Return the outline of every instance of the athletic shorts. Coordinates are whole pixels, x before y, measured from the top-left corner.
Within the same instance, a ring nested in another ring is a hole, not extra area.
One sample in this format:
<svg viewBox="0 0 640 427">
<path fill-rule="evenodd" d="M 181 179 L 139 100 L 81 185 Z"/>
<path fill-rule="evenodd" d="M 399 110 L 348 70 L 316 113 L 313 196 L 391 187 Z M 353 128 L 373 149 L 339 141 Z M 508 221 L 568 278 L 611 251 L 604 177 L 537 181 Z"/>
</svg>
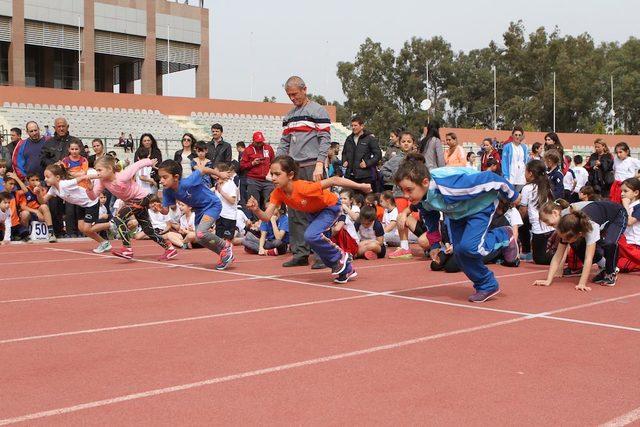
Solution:
<svg viewBox="0 0 640 427">
<path fill-rule="evenodd" d="M 236 221 L 234 220 L 223 218 L 221 217 L 216 220 L 215 234 L 219 237 L 227 240 L 231 240 L 234 238 L 236 229 Z"/>
<path fill-rule="evenodd" d="M 84 207 L 78 206 L 77 211 L 78 215 L 77 216 L 79 220 L 82 219 L 85 223 L 92 224 L 96 224 L 99 220 L 99 209 L 100 205 L 98 201 L 95 205 L 88 207 Z"/>
</svg>

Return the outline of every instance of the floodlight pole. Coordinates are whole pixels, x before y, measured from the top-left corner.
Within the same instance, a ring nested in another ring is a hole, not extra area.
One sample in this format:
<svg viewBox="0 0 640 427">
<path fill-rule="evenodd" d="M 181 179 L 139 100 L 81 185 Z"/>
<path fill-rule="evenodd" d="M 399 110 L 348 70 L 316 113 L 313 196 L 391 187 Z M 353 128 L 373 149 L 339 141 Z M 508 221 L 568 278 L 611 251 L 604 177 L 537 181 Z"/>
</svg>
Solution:
<svg viewBox="0 0 640 427">
<path fill-rule="evenodd" d="M 613 79 L 613 75 L 610 76 L 611 97 L 611 124 L 612 134 L 615 134 L 615 120 L 614 99 L 614 90 Z"/>
<path fill-rule="evenodd" d="M 492 64 L 493 78 L 493 89 L 494 95 L 493 116 L 493 124 L 494 130 L 497 130 L 497 73 L 496 66 Z"/>
</svg>

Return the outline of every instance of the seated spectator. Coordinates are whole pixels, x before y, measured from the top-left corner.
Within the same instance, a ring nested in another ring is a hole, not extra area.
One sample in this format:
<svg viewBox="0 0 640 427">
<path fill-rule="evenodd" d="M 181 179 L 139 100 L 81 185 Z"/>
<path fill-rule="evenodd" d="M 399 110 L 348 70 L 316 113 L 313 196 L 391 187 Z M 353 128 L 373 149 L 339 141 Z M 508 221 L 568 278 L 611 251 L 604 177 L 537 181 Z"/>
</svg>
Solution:
<svg viewBox="0 0 640 427">
<path fill-rule="evenodd" d="M 8 244 L 11 240 L 11 210 L 10 208 L 11 196 L 7 191 L 2 191 L 0 194 L 0 245 Z"/>
<path fill-rule="evenodd" d="M 18 204 L 16 198 L 18 185 L 16 180 L 8 174 L 8 175 L 5 181 L 5 189 L 7 194 L 9 194 L 9 206 L 11 221 L 11 226 L 10 230 L 11 234 L 11 240 L 21 240 L 28 241 L 29 237 L 28 229 L 26 229 L 22 226 L 20 221 Z"/>
<path fill-rule="evenodd" d="M 188 205 L 178 201 L 177 206 L 182 214 L 177 225 L 174 224 L 173 229 L 177 231 L 182 237 L 183 243 L 182 247 L 185 249 L 197 247 L 201 247 L 196 243 L 195 224 L 195 214 Z"/>
<path fill-rule="evenodd" d="M 358 221 L 360 211 L 360 207 L 354 203 L 355 196 L 352 190 L 344 189 L 339 193 L 341 201 L 341 213 L 331 229 L 331 240 L 343 250 L 353 256 L 357 256 L 359 237 L 355 229 L 355 221 Z"/>
<path fill-rule="evenodd" d="M 51 215 L 49 208 L 46 204 L 40 205 L 37 194 L 41 188 L 41 182 L 39 176 L 33 173 L 28 174 L 26 178 L 29 185 L 24 184 L 15 173 L 10 173 L 10 175 L 21 189 L 16 192 L 16 203 L 19 210 L 20 224 L 29 231 L 31 221 L 37 221 L 46 223 L 48 230 L 49 238 L 49 242 L 56 242 L 57 239 L 54 233 Z"/>
<path fill-rule="evenodd" d="M 275 256 L 287 253 L 289 238 L 289 224 L 285 206 L 280 209 L 276 210 L 276 214 L 272 216 L 270 222 L 261 222 L 259 229 L 260 231 L 260 239 L 256 238 L 254 234 L 248 233 L 245 237 L 243 244 L 246 252 L 261 255 Z"/>
<path fill-rule="evenodd" d="M 387 246 L 393 246 L 398 247 L 400 243 L 400 239 L 397 227 L 398 210 L 396 206 L 395 199 L 391 191 L 386 191 L 381 194 L 380 201 L 381 205 L 385 210 L 383 217 L 382 224 L 385 232 L 384 241 Z"/>
<path fill-rule="evenodd" d="M 5 191 L 4 185 L 4 181 L 7 171 L 7 167 L 8 163 L 5 159 L 0 159 L 0 192 Z"/>
<path fill-rule="evenodd" d="M 184 242 L 181 234 L 175 231 L 172 231 L 172 224 L 175 224 L 175 219 L 179 218 L 177 212 L 169 212 L 169 214 L 165 215 L 159 210 L 158 203 L 162 203 L 160 199 L 156 194 L 149 197 L 149 203 L 151 207 L 149 209 L 149 217 L 153 227 L 158 235 L 162 236 L 166 240 L 170 242 L 177 247 L 183 247 Z"/>
<path fill-rule="evenodd" d="M 384 229 L 382 225 L 376 218 L 376 209 L 370 205 L 366 205 L 361 209 L 358 221 L 354 224 L 360 239 L 357 256 L 370 260 L 378 258 L 384 258 L 386 253 L 386 247 L 384 241 Z"/>
<path fill-rule="evenodd" d="M 380 193 L 369 193 L 365 195 L 364 206 L 371 206 L 375 208 L 376 214 L 376 219 L 381 223 L 384 213 L 384 208 L 380 204 Z"/>
</svg>

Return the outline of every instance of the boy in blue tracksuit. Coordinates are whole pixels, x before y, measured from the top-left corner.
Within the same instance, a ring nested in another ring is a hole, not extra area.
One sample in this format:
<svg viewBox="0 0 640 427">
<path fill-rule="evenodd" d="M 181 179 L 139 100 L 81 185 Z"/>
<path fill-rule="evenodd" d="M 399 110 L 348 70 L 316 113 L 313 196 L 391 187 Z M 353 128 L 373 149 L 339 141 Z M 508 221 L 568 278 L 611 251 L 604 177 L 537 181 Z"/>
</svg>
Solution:
<svg viewBox="0 0 640 427">
<path fill-rule="evenodd" d="M 489 231 L 489 226 L 498 201 L 498 195 L 513 203 L 518 199 L 519 195 L 511 183 L 502 177 L 490 171 L 480 172 L 470 168 L 450 167 L 437 168 L 430 172 L 417 156 L 411 155 L 403 162 L 395 176 L 395 181 L 412 204 L 417 206 L 424 224 L 430 233 L 430 241 L 432 249 L 440 246 L 438 229 L 440 212 L 444 214 L 453 248 L 454 256 L 464 272 L 473 283 L 476 292 L 468 298 L 470 302 L 484 302 L 499 292 L 499 285 L 494 275 L 483 262 L 483 256 L 497 250 L 502 250 L 505 261 L 514 264 L 518 262 L 518 247 L 511 227 L 500 227 Z"/>
</svg>

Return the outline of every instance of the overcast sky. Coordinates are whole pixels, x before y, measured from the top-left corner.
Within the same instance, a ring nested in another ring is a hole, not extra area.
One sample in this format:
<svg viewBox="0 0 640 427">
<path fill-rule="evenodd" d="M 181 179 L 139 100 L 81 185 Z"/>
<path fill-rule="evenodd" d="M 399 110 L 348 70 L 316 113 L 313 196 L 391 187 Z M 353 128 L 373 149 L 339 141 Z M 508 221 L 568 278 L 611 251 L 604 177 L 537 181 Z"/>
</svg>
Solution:
<svg viewBox="0 0 640 427">
<path fill-rule="evenodd" d="M 361 43 L 368 37 L 397 51 L 405 41 L 416 35 L 425 39 L 439 34 L 449 42 L 456 51 L 485 47 L 492 39 L 502 45 L 502 35 L 511 21 L 523 19 L 528 34 L 543 25 L 550 31 L 557 25 L 563 34 L 577 35 L 586 31 L 597 41 L 625 41 L 631 36 L 639 37 L 640 0 L 583 0 L 579 2 L 554 0 L 495 0 L 488 2 L 473 0 L 441 1 L 400 0 L 394 1 L 334 0 L 294 2 L 277 0 L 260 1 L 204 0 L 210 11 L 211 63 L 211 98 L 262 101 L 264 96 L 276 96 L 278 101 L 288 102 L 281 85 L 289 75 L 298 74 L 306 80 L 310 92 L 323 95 L 330 100 L 345 100 L 336 73 L 338 61 L 352 61 Z M 194 97 L 193 70 L 172 74 L 169 95 Z"/>
</svg>

